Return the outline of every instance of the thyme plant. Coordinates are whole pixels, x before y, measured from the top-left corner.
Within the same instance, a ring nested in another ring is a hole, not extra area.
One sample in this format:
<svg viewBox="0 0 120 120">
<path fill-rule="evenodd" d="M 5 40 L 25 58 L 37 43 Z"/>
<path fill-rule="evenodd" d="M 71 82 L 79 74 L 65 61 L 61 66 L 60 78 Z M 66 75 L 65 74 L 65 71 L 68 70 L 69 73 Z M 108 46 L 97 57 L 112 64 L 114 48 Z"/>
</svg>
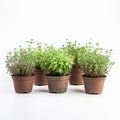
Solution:
<svg viewBox="0 0 120 120">
<path fill-rule="evenodd" d="M 78 62 L 78 52 L 79 54 L 79 58 L 80 56 L 81 58 L 84 53 L 84 48 L 85 47 L 81 46 L 81 44 L 76 41 L 72 42 L 70 40 L 66 39 L 66 43 L 67 44 L 63 45 L 63 50 L 64 50 L 70 54 L 71 56 L 72 54 L 74 61 L 73 59 L 73 64 L 72 68 L 75 69 L 81 69 L 81 66 Z"/>
<path fill-rule="evenodd" d="M 7 70 L 11 75 L 24 76 L 32 75 L 34 71 L 35 67 L 35 50 L 32 46 L 33 42 L 32 38 L 31 40 L 27 41 L 26 40 L 27 46 L 28 47 L 24 48 L 21 46 L 17 47 L 19 48 L 14 48 L 13 51 L 8 52 L 6 58 L 6 66 Z"/>
<path fill-rule="evenodd" d="M 35 52 L 36 56 L 36 60 L 35 67 L 36 70 L 41 70 L 41 60 L 43 56 L 42 44 L 41 43 L 37 43 L 37 48 Z"/>
<path fill-rule="evenodd" d="M 112 67 L 114 63 L 114 62 L 110 60 L 112 52 L 111 48 L 110 50 L 106 50 L 100 47 L 98 43 L 97 42 L 94 46 L 93 43 L 90 42 L 88 43 L 84 46 L 85 48 L 85 52 L 83 56 L 81 57 L 79 57 L 79 63 L 82 67 L 83 71 L 84 71 L 86 76 L 91 77 L 102 77 L 106 75 L 108 73 Z"/>
</svg>

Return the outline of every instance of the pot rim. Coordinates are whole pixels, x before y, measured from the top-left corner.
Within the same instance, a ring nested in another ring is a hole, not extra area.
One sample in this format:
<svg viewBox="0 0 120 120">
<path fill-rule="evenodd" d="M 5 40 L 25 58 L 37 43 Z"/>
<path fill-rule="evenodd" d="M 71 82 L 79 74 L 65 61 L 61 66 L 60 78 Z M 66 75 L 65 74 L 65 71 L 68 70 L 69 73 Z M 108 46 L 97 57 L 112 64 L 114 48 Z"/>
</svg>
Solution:
<svg viewBox="0 0 120 120">
<path fill-rule="evenodd" d="M 107 76 L 106 75 L 99 77 L 91 77 L 84 74 L 84 75 L 81 76 L 84 78 L 106 78 Z"/>
<path fill-rule="evenodd" d="M 24 76 L 16 75 L 10 75 L 13 77 L 29 77 L 34 76 L 34 74 L 32 75 L 22 75 Z"/>
<path fill-rule="evenodd" d="M 54 77 L 55 78 L 60 77 L 58 78 L 62 77 L 60 78 L 65 77 L 70 77 L 70 75 L 62 76 L 54 76 L 47 74 L 46 73 L 46 77 Z"/>
</svg>

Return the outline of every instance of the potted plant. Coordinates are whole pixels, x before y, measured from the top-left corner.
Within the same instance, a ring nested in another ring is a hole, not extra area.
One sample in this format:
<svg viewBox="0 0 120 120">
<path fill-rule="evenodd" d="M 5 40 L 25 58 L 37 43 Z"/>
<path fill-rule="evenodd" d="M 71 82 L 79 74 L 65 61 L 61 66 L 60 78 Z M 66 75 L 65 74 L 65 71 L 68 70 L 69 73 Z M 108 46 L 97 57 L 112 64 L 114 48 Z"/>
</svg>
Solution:
<svg viewBox="0 0 120 120">
<path fill-rule="evenodd" d="M 27 41 L 28 44 L 27 48 L 22 48 L 24 47 L 20 46 L 19 47 L 14 49 L 12 52 L 8 52 L 6 58 L 6 67 L 11 76 L 12 76 L 15 90 L 16 93 L 27 93 L 32 91 L 32 89 L 34 77 L 33 72 L 34 74 L 35 62 L 35 51 L 33 47 L 32 46 L 33 40 L 29 40 L 31 41 Z"/>
<path fill-rule="evenodd" d="M 35 75 L 34 84 L 39 86 L 40 85 L 47 85 L 47 81 L 45 77 L 45 72 L 46 71 L 42 70 L 41 65 L 41 60 L 43 56 L 43 52 L 41 43 L 37 43 L 37 48 L 35 52 L 36 53 L 36 57 L 35 70 Z"/>
<path fill-rule="evenodd" d="M 71 68 L 72 68 L 73 60 L 72 56 L 68 54 L 68 53 L 61 49 L 57 49 L 51 46 L 46 48 L 43 54 L 43 56 L 41 60 L 41 68 L 47 71 L 48 71 L 48 75 L 47 73 L 46 76 L 48 84 L 49 92 L 54 93 L 61 93 L 66 92 L 68 84 L 68 82 L 70 74 Z"/>
<path fill-rule="evenodd" d="M 87 43 L 85 47 L 85 53 L 82 58 L 80 56 L 79 58 L 79 62 L 82 67 L 82 70 L 83 68 L 85 74 L 83 75 L 85 90 L 86 93 L 97 94 L 101 94 L 103 90 L 104 82 L 106 78 L 106 75 L 110 70 L 114 63 L 110 59 L 112 51 L 113 50 L 106 50 L 100 47 L 98 43 L 96 43 L 96 45 L 91 44 L 93 43 Z"/>
<path fill-rule="evenodd" d="M 84 84 L 82 76 L 84 73 L 82 69 L 80 64 L 78 64 L 78 52 L 79 54 L 79 55 L 81 58 L 84 53 L 84 47 L 80 45 L 80 42 L 78 45 L 77 41 L 73 42 L 71 42 L 71 41 L 67 39 L 66 41 L 66 45 L 63 45 L 63 49 L 69 53 L 69 54 L 73 56 L 74 59 L 72 68 L 71 72 L 70 79 L 69 78 L 70 85 L 83 85 Z"/>
</svg>

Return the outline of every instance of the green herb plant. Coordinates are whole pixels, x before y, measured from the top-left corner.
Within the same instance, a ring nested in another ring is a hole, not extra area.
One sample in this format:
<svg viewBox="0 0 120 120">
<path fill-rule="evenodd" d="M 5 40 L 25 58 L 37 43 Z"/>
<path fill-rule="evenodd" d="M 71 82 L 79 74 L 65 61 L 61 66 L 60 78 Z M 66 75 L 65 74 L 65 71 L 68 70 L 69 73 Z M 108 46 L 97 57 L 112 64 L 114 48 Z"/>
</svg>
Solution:
<svg viewBox="0 0 120 120">
<path fill-rule="evenodd" d="M 21 76 L 25 76 L 32 75 L 34 71 L 35 67 L 35 50 L 32 46 L 33 42 L 32 38 L 31 40 L 27 41 L 26 40 L 27 46 L 28 47 L 24 48 L 21 46 L 17 47 L 19 48 L 14 48 L 12 52 L 8 52 L 6 58 L 6 67 L 8 72 L 12 75 Z"/>
<path fill-rule="evenodd" d="M 97 42 L 94 46 L 94 44 L 90 42 L 88 43 L 86 43 L 85 47 L 84 45 L 85 51 L 85 52 L 83 56 L 81 57 L 83 58 L 79 57 L 79 64 L 80 64 L 82 68 L 85 73 L 85 76 L 92 77 L 101 77 L 106 76 L 106 75 L 110 70 L 112 67 L 114 63 L 114 62 L 110 60 L 112 52 L 111 48 L 110 50 L 106 50 L 100 47 L 98 43 Z"/>
<path fill-rule="evenodd" d="M 64 47 L 62 47 L 63 49 L 64 50 L 69 53 L 69 54 L 73 56 L 74 60 L 73 59 L 73 64 L 72 68 L 75 69 L 81 69 L 81 66 L 78 62 L 78 54 L 79 52 L 79 57 L 83 57 L 82 56 L 84 53 L 84 47 L 80 45 L 82 44 L 78 43 L 76 42 L 78 41 L 71 42 L 70 40 L 66 39 L 66 44 L 62 46 Z"/>
<path fill-rule="evenodd" d="M 41 67 L 41 60 L 43 56 L 42 44 L 41 43 L 37 43 L 37 48 L 35 52 L 36 56 L 36 60 L 35 69 L 38 70 L 42 70 Z"/>
<path fill-rule="evenodd" d="M 63 50 L 61 49 L 57 49 L 52 46 L 47 46 L 43 53 L 43 56 L 41 60 L 41 68 L 44 70 L 48 71 L 51 76 L 62 76 L 69 75 L 73 64 L 73 57 Z"/>
</svg>

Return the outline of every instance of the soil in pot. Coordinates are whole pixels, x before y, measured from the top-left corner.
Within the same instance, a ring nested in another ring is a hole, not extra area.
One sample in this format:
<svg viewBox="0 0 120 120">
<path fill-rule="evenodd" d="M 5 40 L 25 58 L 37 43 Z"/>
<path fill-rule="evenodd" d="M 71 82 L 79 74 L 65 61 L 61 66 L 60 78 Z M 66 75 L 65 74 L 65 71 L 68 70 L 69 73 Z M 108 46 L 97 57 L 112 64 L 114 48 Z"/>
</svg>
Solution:
<svg viewBox="0 0 120 120">
<path fill-rule="evenodd" d="M 69 81 L 70 85 L 83 85 L 84 83 L 82 76 L 84 74 L 83 70 L 77 69 L 73 69 L 72 68 L 70 77 Z"/>
<path fill-rule="evenodd" d="M 12 76 L 13 81 L 16 94 L 17 93 L 28 93 L 32 91 L 33 84 L 34 78 L 34 76 Z"/>
<path fill-rule="evenodd" d="M 47 81 L 45 75 L 45 71 L 41 70 L 37 70 L 36 69 L 35 74 L 34 84 L 39 86 L 46 85 L 47 85 Z"/>
<path fill-rule="evenodd" d="M 69 77 L 71 76 L 46 76 L 48 83 L 49 92 L 54 93 L 63 93 L 67 91 Z"/>
<path fill-rule="evenodd" d="M 93 78 L 85 77 L 86 76 L 83 77 L 84 81 L 85 92 L 91 94 L 101 94 L 103 90 L 104 84 L 106 77 L 97 78 Z"/>
</svg>

